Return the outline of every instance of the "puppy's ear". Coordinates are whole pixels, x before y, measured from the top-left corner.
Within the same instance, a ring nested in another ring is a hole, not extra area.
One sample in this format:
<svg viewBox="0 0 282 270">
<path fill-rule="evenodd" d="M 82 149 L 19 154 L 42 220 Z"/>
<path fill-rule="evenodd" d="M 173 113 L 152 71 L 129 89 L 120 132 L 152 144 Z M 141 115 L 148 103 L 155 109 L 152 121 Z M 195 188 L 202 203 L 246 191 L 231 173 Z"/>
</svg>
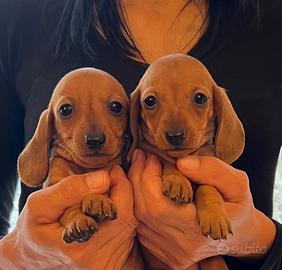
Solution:
<svg viewBox="0 0 282 270">
<path fill-rule="evenodd" d="M 130 115 L 129 119 L 130 119 L 129 125 L 130 123 L 130 128 L 132 139 L 131 143 L 127 156 L 127 162 L 130 162 L 132 154 L 134 150 L 137 146 L 139 137 L 139 123 L 140 103 L 140 91 L 139 84 L 137 87 L 131 95 L 130 104 Z"/>
<path fill-rule="evenodd" d="M 245 143 L 244 129 L 238 117 L 235 112 L 231 103 L 225 91 L 222 87 L 214 86 L 214 106 L 218 123 L 216 135 L 215 140 L 215 153 L 217 157 L 230 164 L 234 161 L 240 156 L 243 151 Z"/>
<path fill-rule="evenodd" d="M 31 186 L 37 186 L 44 182 L 48 174 L 49 164 L 49 153 L 50 143 L 53 131 L 53 114 L 50 109 L 46 109 L 41 115 L 35 132 L 32 138 L 18 158 L 18 172 L 21 179 L 26 185 Z"/>
</svg>

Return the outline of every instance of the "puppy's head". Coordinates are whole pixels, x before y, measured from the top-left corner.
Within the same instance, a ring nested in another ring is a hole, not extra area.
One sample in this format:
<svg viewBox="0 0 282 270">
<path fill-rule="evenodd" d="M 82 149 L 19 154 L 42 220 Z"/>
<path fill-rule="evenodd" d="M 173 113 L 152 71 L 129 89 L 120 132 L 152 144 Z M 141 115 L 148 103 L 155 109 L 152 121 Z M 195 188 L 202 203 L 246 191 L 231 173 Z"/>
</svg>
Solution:
<svg viewBox="0 0 282 270">
<path fill-rule="evenodd" d="M 164 57 L 152 64 L 145 73 L 136 89 L 132 94 L 131 101 L 130 118 L 131 132 L 133 136 L 133 142 L 129 156 L 140 140 L 144 140 L 170 158 L 176 158 L 183 157 L 195 151 L 208 144 L 214 145 L 215 155 L 225 161 L 230 163 L 237 159 L 242 152 L 244 145 L 244 130 L 226 94 L 224 89 L 217 86 L 206 68 L 197 59 L 181 54 L 177 54 Z"/>
<path fill-rule="evenodd" d="M 58 84 L 55 89 L 48 107 L 41 115 L 37 128 L 33 137 L 20 156 L 18 162 L 18 167 L 20 176 L 25 183 L 32 186 L 38 185 L 44 181 L 48 173 L 49 154 L 51 139 L 56 146 L 56 151 L 62 157 L 75 163 L 81 167 L 91 169 L 104 167 L 110 161 L 119 156 L 124 145 L 124 139 L 127 122 L 127 118 L 129 102 L 124 90 L 117 80 L 107 73 L 93 68 L 82 68 L 71 72 L 64 76 Z"/>
</svg>

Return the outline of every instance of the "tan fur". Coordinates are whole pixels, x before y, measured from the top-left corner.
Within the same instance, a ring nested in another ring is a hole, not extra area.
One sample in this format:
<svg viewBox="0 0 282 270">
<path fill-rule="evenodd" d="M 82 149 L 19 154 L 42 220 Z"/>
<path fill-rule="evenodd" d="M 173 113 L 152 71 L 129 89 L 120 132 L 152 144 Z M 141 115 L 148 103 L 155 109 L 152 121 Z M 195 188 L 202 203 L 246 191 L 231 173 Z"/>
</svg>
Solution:
<svg viewBox="0 0 282 270">
<path fill-rule="evenodd" d="M 33 137 L 31 141 L 26 146 L 18 161 L 19 174 L 22 180 L 24 179 L 25 184 L 29 186 L 36 186 L 42 183 L 47 177 L 49 169 L 49 146 L 50 140 L 52 136 L 53 124 L 53 115 L 49 113 L 49 109 L 44 110 L 40 117 L 39 122 Z"/>
<path fill-rule="evenodd" d="M 224 89 L 219 87 L 215 84 L 213 91 L 215 112 L 218 119 L 218 125 L 215 142 L 215 153 L 217 157 L 221 159 L 230 164 L 239 158 L 244 148 L 244 140 L 245 140 L 243 127 L 235 112 L 229 99 Z"/>
<path fill-rule="evenodd" d="M 191 202 L 193 194 L 189 180 L 176 169 L 176 159 L 190 155 L 207 155 L 216 156 L 228 163 L 235 161 L 242 153 L 244 146 L 244 130 L 226 94 L 225 90 L 216 84 L 206 68 L 199 61 L 192 57 L 180 54 L 176 54 L 161 58 L 151 65 L 145 73 L 136 89 L 132 94 L 130 108 L 130 123 L 133 140 L 127 159 L 129 160 L 134 148 L 140 147 L 147 151 L 158 155 L 163 163 L 162 188 L 163 194 L 179 204 Z M 225 239 L 231 231 L 231 225 L 225 211 L 222 197 L 214 187 L 203 185 L 196 190 L 196 204 L 202 233 L 206 236 L 210 235 L 214 239 Z M 165 134 L 172 130 L 185 130 L 185 139 L 181 145 L 173 146 L 168 141 Z M 220 256 L 212 259 L 206 259 L 201 266 L 200 262 L 201 269 L 215 269 L 222 270 L 227 268 Z M 203 106 L 196 105 L 194 101 L 195 94 L 201 92 L 208 98 Z M 148 96 L 153 96 L 158 101 L 158 105 L 152 109 L 146 107 L 144 101 Z M 219 232 L 217 224 L 221 228 Z"/>
<path fill-rule="evenodd" d="M 48 108 L 41 114 L 37 128 L 32 138 L 20 155 L 18 161 L 19 176 L 27 186 L 36 186 L 44 183 L 44 187 L 55 184 L 70 175 L 86 173 L 98 169 L 110 170 L 113 165 L 121 164 L 123 151 L 125 142 L 124 138 L 126 129 L 129 101 L 122 86 L 109 74 L 100 70 L 92 68 L 82 68 L 71 72 L 64 76 L 56 87 L 50 101 Z M 63 235 L 65 242 L 71 242 L 76 241 L 80 242 L 88 240 L 98 229 L 98 222 L 107 219 L 114 219 L 118 213 L 116 207 L 106 194 L 102 195 L 91 194 L 80 203 L 68 209 L 62 217 L 60 221 L 65 228 Z M 85 135 L 97 136 L 101 133 L 105 134 L 105 144 L 100 148 L 90 148 L 85 141 Z M 122 113 L 118 116 L 113 114 L 109 109 L 109 104 L 114 101 L 118 101 L 123 107 Z M 73 112 L 70 117 L 64 119 L 60 113 L 60 107 L 65 104 L 72 104 Z"/>
</svg>

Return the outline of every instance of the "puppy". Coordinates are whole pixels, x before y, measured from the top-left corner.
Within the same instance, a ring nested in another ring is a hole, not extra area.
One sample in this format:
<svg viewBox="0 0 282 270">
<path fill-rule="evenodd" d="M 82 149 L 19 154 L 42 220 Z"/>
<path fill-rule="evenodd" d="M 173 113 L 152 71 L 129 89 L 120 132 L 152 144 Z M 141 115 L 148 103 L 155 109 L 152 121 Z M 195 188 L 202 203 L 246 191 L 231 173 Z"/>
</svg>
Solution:
<svg viewBox="0 0 282 270">
<path fill-rule="evenodd" d="M 152 64 L 145 73 L 136 89 L 131 95 L 130 123 L 133 142 L 128 157 L 129 161 L 133 149 L 137 147 L 143 148 L 147 152 L 155 154 L 159 156 L 163 164 L 162 187 L 163 194 L 178 204 L 188 203 L 192 201 L 193 191 L 191 183 L 176 167 L 176 159 L 190 155 L 204 155 L 215 156 L 228 163 L 235 161 L 242 153 L 244 146 L 244 130 L 226 94 L 225 90 L 216 84 L 206 68 L 196 59 L 186 55 L 177 54 L 164 57 Z M 214 187 L 207 185 L 199 185 L 196 190 L 195 199 L 200 227 L 204 237 L 209 235 L 214 239 L 226 239 L 228 234 L 232 232 L 231 225 L 225 210 L 222 197 Z M 228 269 L 222 259 L 208 259 L 203 261 L 201 269 Z"/>
<path fill-rule="evenodd" d="M 126 149 L 127 133 L 126 135 L 129 102 L 124 90 L 117 80 L 104 71 L 92 68 L 82 68 L 73 71 L 64 76 L 55 88 L 48 107 L 41 115 L 34 135 L 18 158 L 18 170 L 20 178 L 27 186 L 37 186 L 43 183 L 45 187 L 55 184 L 70 175 L 87 173 L 99 169 L 109 171 L 113 165 L 122 163 L 122 156 Z M 90 194 L 81 203 L 73 206 L 66 210 L 60 221 L 64 228 L 63 238 L 66 243 L 87 241 L 98 229 L 98 222 L 109 219 L 115 219 L 117 215 L 117 208 L 107 195 Z"/>
</svg>

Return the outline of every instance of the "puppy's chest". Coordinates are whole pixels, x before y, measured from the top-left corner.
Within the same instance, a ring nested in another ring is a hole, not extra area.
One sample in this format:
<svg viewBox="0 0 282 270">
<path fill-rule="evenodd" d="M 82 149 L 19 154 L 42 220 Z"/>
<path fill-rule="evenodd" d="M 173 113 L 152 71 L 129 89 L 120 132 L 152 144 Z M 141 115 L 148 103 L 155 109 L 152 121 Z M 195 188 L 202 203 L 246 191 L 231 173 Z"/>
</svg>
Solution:
<svg viewBox="0 0 282 270">
<path fill-rule="evenodd" d="M 216 156 L 215 152 L 215 148 L 212 142 L 210 141 L 196 149 L 192 152 L 181 153 L 179 156 L 174 156 L 170 155 L 167 151 L 160 149 L 155 145 L 151 144 L 144 140 L 138 140 L 138 141 L 137 145 L 142 149 L 148 154 L 155 154 L 159 158 L 162 163 L 166 163 L 168 162 L 172 164 L 176 164 L 177 158 L 181 158 L 185 157 L 189 155 L 204 156 Z"/>
<path fill-rule="evenodd" d="M 66 159 L 63 157 L 59 155 L 54 152 L 52 156 L 50 157 L 49 162 L 49 172 L 47 177 L 44 183 L 44 187 L 50 186 L 55 184 L 59 182 L 65 178 L 72 175 L 77 175 L 84 174 L 92 172 L 99 170 L 104 170 L 108 172 L 109 173 L 113 166 L 116 165 L 121 165 L 122 161 L 121 157 L 120 156 L 109 162 L 104 166 L 100 168 L 85 168 L 77 164 L 70 160 Z"/>
</svg>

